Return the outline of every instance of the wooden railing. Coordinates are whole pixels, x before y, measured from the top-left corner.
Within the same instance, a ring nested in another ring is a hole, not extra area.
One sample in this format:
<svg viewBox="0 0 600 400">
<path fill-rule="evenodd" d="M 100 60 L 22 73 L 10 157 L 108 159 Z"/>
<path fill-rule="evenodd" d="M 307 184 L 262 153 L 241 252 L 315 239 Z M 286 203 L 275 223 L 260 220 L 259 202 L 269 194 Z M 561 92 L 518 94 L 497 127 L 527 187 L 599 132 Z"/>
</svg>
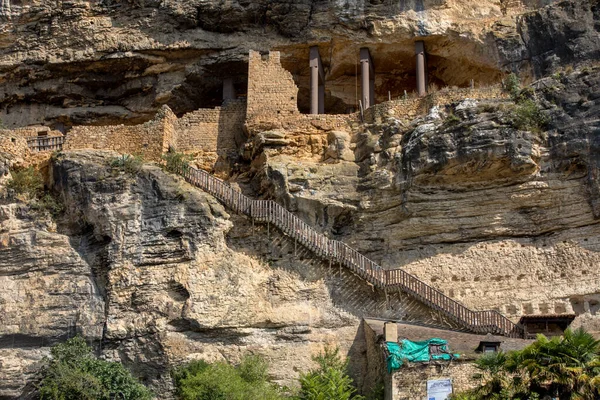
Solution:
<svg viewBox="0 0 600 400">
<path fill-rule="evenodd" d="M 49 151 L 62 150 L 64 140 L 64 136 L 38 136 L 34 137 L 27 137 L 27 143 L 29 148 L 31 152 L 36 152 Z"/>
<path fill-rule="evenodd" d="M 401 269 L 386 270 L 354 249 L 339 241 L 330 239 L 325 236 L 272 200 L 252 200 L 223 181 L 204 171 L 183 164 L 178 171 L 188 182 L 214 196 L 235 212 L 246 215 L 257 221 L 262 221 L 275 226 L 285 234 L 302 244 L 320 258 L 341 264 L 380 289 L 399 288 L 428 306 L 442 313 L 465 329 L 478 333 L 490 333 L 513 337 L 523 337 L 523 329 L 496 311 L 474 311 L 445 295 L 441 292 Z"/>
</svg>

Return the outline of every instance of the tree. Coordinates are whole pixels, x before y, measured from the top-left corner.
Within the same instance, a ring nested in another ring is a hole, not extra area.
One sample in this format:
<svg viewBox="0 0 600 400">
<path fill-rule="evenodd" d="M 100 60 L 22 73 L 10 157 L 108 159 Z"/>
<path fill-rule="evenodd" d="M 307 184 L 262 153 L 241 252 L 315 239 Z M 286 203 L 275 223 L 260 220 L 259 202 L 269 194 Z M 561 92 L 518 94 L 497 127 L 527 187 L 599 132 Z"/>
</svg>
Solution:
<svg viewBox="0 0 600 400">
<path fill-rule="evenodd" d="M 346 400 L 350 399 L 363 400 L 364 396 L 356 395 L 356 390 L 353 385 L 353 380 L 348 376 L 347 372 L 348 360 L 343 361 L 339 355 L 339 348 L 332 349 L 326 346 L 324 352 L 312 358 L 320 367 L 300 376 L 300 382 L 301 386 L 299 398 L 302 400 Z"/>
<path fill-rule="evenodd" d="M 45 400 L 111 400 L 117 398 L 128 400 L 145 400 L 153 397 L 150 391 L 142 385 L 119 363 L 100 360 L 94 356 L 91 349 L 82 337 L 78 336 L 53 347 L 51 351 L 51 358 L 45 360 L 46 364 L 42 371 L 43 377 L 40 387 L 40 399 Z"/>
<path fill-rule="evenodd" d="M 552 395 L 557 395 L 561 398 L 581 399 L 592 398 L 600 394 L 600 342 L 581 328 L 574 331 L 567 329 L 562 337 L 556 337 L 549 339 L 542 335 L 538 335 L 536 342 L 513 356 L 515 367 L 525 372 L 529 378 L 530 386 Z"/>
</svg>

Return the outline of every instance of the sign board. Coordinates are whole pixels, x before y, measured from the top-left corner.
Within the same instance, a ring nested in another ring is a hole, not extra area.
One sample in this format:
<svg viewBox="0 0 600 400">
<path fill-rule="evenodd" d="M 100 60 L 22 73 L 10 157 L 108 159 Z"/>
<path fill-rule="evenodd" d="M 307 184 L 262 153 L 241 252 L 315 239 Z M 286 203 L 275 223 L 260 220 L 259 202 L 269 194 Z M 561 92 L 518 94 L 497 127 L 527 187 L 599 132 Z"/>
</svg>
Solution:
<svg viewBox="0 0 600 400">
<path fill-rule="evenodd" d="M 427 380 L 427 400 L 446 400 L 449 395 L 452 394 L 452 383 L 451 379 L 441 379 L 437 380 Z"/>
</svg>

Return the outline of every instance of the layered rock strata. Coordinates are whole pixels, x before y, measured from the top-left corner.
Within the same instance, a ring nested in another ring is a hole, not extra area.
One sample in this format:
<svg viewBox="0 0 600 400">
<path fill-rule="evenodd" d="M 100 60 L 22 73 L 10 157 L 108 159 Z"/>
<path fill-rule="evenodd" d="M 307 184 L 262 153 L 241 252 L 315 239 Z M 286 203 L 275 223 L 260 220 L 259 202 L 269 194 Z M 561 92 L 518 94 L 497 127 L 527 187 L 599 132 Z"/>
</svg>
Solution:
<svg viewBox="0 0 600 400">
<path fill-rule="evenodd" d="M 504 70 L 520 70 L 522 74 L 538 77 L 564 65 L 598 57 L 598 5 L 592 0 L 554 2 L 550 7 L 537 9 L 550 1 L 517 1 L 411 0 L 383 1 L 349 0 L 329 2 L 310 0 L 291 2 L 286 0 L 249 2 L 245 1 L 96 1 L 80 0 L 64 2 L 26 0 L 2 2 L 0 10 L 0 117 L 7 128 L 46 123 L 62 130 L 73 125 L 134 124 L 150 120 L 162 105 L 168 104 L 178 115 L 201 108 L 211 108 L 221 104 L 223 80 L 231 78 L 238 96 L 247 92 L 247 56 L 250 49 L 265 51 L 273 49 L 282 51 L 284 66 L 293 74 L 300 91 L 298 103 L 302 111 L 308 111 L 308 52 L 311 45 L 319 45 L 326 72 L 326 110 L 331 113 L 343 113 L 358 106 L 357 91 L 358 52 L 361 47 L 370 47 L 376 71 L 376 97 L 378 102 L 415 90 L 414 40 L 423 38 L 427 50 L 430 83 L 440 86 L 467 86 L 473 78 L 477 85 L 499 83 Z"/>
</svg>

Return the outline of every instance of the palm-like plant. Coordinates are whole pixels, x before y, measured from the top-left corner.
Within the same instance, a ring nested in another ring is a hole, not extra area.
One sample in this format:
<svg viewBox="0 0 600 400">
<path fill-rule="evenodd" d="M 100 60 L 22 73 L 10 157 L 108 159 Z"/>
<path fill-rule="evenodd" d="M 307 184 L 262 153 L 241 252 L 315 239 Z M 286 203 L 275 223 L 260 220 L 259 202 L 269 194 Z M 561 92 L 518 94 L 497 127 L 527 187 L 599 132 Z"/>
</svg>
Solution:
<svg viewBox="0 0 600 400">
<path fill-rule="evenodd" d="M 581 399 L 593 399 L 600 391 L 600 362 L 598 358 L 600 351 L 600 341 L 596 340 L 593 336 L 582 329 L 573 330 L 567 329 L 562 337 L 557 337 L 549 339 L 542 335 L 538 335 L 537 341 L 512 357 L 512 368 L 525 372 L 529 380 L 529 386 L 542 389 L 549 394 L 558 395 L 562 398 Z"/>
<path fill-rule="evenodd" d="M 563 336 L 549 339 L 540 334 L 534 343 L 520 351 L 508 353 L 497 353 L 484 356 L 477 361 L 478 374 L 473 377 L 479 381 L 479 387 L 454 397 L 461 399 L 483 399 L 488 400 L 521 399 L 525 400 L 537 398 L 547 395 L 565 400 L 594 400 L 600 398 L 600 341 L 582 329 L 572 330 L 567 329 Z"/>
</svg>

